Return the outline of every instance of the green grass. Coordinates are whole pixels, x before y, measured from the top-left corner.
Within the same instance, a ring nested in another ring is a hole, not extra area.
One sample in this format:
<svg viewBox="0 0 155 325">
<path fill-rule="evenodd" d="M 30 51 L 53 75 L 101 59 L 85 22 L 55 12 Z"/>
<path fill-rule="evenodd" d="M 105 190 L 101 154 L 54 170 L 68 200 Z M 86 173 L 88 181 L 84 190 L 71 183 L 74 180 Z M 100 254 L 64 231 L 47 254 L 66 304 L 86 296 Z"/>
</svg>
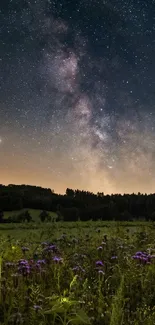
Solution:
<svg viewBox="0 0 155 325">
<path fill-rule="evenodd" d="M 13 224 L 6 224 L 0 225 L 0 263 L 1 267 L 0 296 L 1 300 L 0 309 L 0 325 L 18 324 L 29 325 L 72 325 L 76 324 L 105 325 L 155 325 L 155 310 L 154 306 L 155 296 L 155 257 L 149 263 L 131 258 L 138 250 L 155 255 L 155 228 L 153 223 L 137 222 L 133 223 L 101 222 L 58 222 L 42 223 L 38 221 L 33 223 Z M 54 243 L 57 249 L 46 251 L 42 245 L 43 241 Z M 19 267 L 19 259 L 25 259 L 28 267 Z M 46 259 L 44 264 L 37 268 L 38 260 Z M 62 258 L 59 263 L 52 259 L 56 256 Z M 96 266 L 96 261 L 103 261 L 103 266 Z M 29 250 L 23 253 L 22 246 L 26 246 Z M 26 272 L 31 264 L 30 273 Z M 7 265 L 8 261 L 14 264 Z M 97 248 L 102 245 L 102 249 Z M 34 218 L 38 216 L 37 212 Z"/>
<path fill-rule="evenodd" d="M 17 216 L 27 210 L 28 210 L 30 214 L 32 217 L 33 221 L 37 222 L 38 220 L 39 222 L 39 216 L 42 210 L 36 209 L 20 209 L 22 210 L 9 211 L 5 211 L 4 214 L 4 218 L 6 219 L 10 216 L 12 216 L 17 215 Z M 48 213 L 49 213 L 51 217 L 54 217 L 58 215 L 54 212 L 49 211 Z"/>
</svg>

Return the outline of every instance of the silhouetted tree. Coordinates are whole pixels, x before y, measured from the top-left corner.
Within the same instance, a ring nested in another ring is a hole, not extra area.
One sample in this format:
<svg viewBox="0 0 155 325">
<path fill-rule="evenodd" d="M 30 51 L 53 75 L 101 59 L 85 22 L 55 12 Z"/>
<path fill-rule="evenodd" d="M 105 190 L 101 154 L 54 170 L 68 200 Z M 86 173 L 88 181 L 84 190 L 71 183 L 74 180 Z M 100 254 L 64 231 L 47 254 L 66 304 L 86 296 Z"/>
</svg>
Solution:
<svg viewBox="0 0 155 325">
<path fill-rule="evenodd" d="M 32 221 L 32 218 L 28 210 L 26 210 L 24 214 L 24 215 L 25 220 L 23 220 L 29 222 Z"/>
<path fill-rule="evenodd" d="M 66 191 L 66 195 L 73 198 L 74 196 L 74 190 L 67 188 Z"/>
<path fill-rule="evenodd" d="M 51 218 L 48 212 L 44 210 L 39 214 L 41 215 L 39 215 L 41 222 L 50 221 L 51 219 Z"/>
<path fill-rule="evenodd" d="M 0 223 L 4 222 L 3 221 L 4 214 L 2 210 L 0 210 Z"/>
</svg>

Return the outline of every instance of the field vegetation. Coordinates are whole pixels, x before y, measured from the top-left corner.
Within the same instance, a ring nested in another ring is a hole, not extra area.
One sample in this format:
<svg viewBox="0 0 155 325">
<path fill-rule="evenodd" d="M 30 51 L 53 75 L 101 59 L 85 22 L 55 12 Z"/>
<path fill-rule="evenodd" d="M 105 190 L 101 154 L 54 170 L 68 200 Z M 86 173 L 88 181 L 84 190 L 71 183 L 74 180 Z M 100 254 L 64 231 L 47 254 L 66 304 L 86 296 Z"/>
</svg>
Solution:
<svg viewBox="0 0 155 325">
<path fill-rule="evenodd" d="M 41 324 L 87 324 L 98 325 L 102 324 L 109 325 L 131 324 L 138 325 L 144 324 L 151 325 L 155 324 L 155 310 L 154 306 L 155 296 L 155 253 L 155 230 L 154 223 L 131 223 L 123 223 L 98 221 L 98 222 L 90 221 L 86 222 L 60 222 L 40 223 L 2 224 L 0 229 L 1 269 L 0 296 L 1 301 L 0 308 L 0 324 L 4 325 L 15 324 Z"/>
<path fill-rule="evenodd" d="M 94 194 L 89 192 L 67 189 L 65 195 L 54 194 L 50 189 L 45 189 L 23 185 L 19 186 L 9 185 L 8 187 L 0 186 L 0 325 L 7 325 L 70 325 L 79 324 L 102 325 L 155 325 L 155 222 L 155 195 L 107 195 L 103 193 Z"/>
</svg>

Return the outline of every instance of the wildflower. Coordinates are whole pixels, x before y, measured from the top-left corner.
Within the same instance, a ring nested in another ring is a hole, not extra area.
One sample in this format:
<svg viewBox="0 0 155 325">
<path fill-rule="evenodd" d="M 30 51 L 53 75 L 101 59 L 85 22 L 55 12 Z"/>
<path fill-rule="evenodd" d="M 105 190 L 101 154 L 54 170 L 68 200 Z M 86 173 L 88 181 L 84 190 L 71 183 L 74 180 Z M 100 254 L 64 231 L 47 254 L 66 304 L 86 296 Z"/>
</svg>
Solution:
<svg viewBox="0 0 155 325">
<path fill-rule="evenodd" d="M 24 254 L 26 251 L 29 251 L 29 248 L 24 246 L 22 247 L 21 248 Z"/>
<path fill-rule="evenodd" d="M 53 257 L 53 261 L 54 261 L 58 263 L 60 262 L 60 263 L 64 260 L 60 257 L 55 256 Z"/>
<path fill-rule="evenodd" d="M 80 271 L 85 272 L 85 270 L 80 266 L 75 266 L 75 267 L 71 269 L 74 271 Z"/>
<path fill-rule="evenodd" d="M 104 266 L 103 262 L 101 261 L 96 261 L 96 266 Z"/>
<path fill-rule="evenodd" d="M 38 312 L 41 308 L 42 310 L 42 307 L 38 305 L 34 305 L 33 307 L 36 312 Z"/>
<path fill-rule="evenodd" d="M 139 256 L 135 255 L 133 255 L 132 258 L 135 259 L 139 259 Z"/>
<path fill-rule="evenodd" d="M 141 262 L 145 263 L 149 260 L 148 259 L 147 257 L 143 257 L 143 255 L 140 259 L 140 261 L 143 261 Z"/>
<path fill-rule="evenodd" d="M 8 267 L 15 266 L 15 263 L 10 262 L 6 262 L 5 265 Z"/>
<path fill-rule="evenodd" d="M 41 259 L 43 260 L 38 260 L 36 264 L 40 265 L 41 264 L 46 264 L 46 263 L 45 259 Z"/>
<path fill-rule="evenodd" d="M 111 259 L 113 260 L 119 258 L 116 256 L 112 256 Z"/>
<path fill-rule="evenodd" d="M 27 260 L 19 260 L 18 263 L 18 269 L 19 273 L 23 274 L 24 276 L 29 274 L 30 272 L 30 266 Z"/>
<path fill-rule="evenodd" d="M 24 259 L 20 259 L 18 262 L 19 265 L 27 265 L 28 263 L 28 261 Z"/>
<path fill-rule="evenodd" d="M 144 254 L 140 251 L 137 251 L 139 252 L 136 252 L 135 256 L 136 254 L 136 256 Z"/>
<path fill-rule="evenodd" d="M 104 274 L 102 275 L 106 274 L 102 271 L 104 270 L 99 269 L 101 270 L 98 270 L 99 275 L 100 274 Z"/>
<path fill-rule="evenodd" d="M 23 273 L 21 274 L 25 276 L 29 274 L 30 274 L 30 267 L 28 266 L 24 266 L 22 267 L 18 267 L 18 271 L 21 273 Z"/>
<path fill-rule="evenodd" d="M 97 247 L 97 251 L 98 249 L 99 251 L 103 249 L 103 248 L 104 247 L 101 246 Z"/>
<path fill-rule="evenodd" d="M 150 264 L 151 262 L 151 256 L 150 254 L 139 251 L 137 252 L 136 253 L 136 254 L 132 256 L 132 258 L 137 260 L 141 263 L 146 264 Z"/>
<path fill-rule="evenodd" d="M 41 245 L 44 246 L 46 246 L 50 244 L 47 242 L 42 242 Z"/>
<path fill-rule="evenodd" d="M 44 248 L 45 253 L 46 252 L 57 252 L 57 248 L 56 245 L 50 245 Z"/>
<path fill-rule="evenodd" d="M 46 262 L 43 258 L 43 260 L 38 260 L 36 263 L 36 267 L 40 269 L 41 269 L 41 266 L 46 264 Z"/>
</svg>

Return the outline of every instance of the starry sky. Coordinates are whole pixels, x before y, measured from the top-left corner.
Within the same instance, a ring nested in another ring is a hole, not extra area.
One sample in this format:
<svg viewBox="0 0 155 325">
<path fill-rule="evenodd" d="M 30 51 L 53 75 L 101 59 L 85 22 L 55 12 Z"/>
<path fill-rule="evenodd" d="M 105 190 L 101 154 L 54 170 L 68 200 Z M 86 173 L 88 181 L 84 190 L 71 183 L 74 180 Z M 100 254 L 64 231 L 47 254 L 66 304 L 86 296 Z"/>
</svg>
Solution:
<svg viewBox="0 0 155 325">
<path fill-rule="evenodd" d="M 45 0 L 0 0 L 0 184 L 28 184 L 51 188 L 58 193 L 64 193 L 66 188 L 81 189 L 97 192 L 112 193 L 155 192 L 155 14 L 155 0 Z"/>
</svg>

